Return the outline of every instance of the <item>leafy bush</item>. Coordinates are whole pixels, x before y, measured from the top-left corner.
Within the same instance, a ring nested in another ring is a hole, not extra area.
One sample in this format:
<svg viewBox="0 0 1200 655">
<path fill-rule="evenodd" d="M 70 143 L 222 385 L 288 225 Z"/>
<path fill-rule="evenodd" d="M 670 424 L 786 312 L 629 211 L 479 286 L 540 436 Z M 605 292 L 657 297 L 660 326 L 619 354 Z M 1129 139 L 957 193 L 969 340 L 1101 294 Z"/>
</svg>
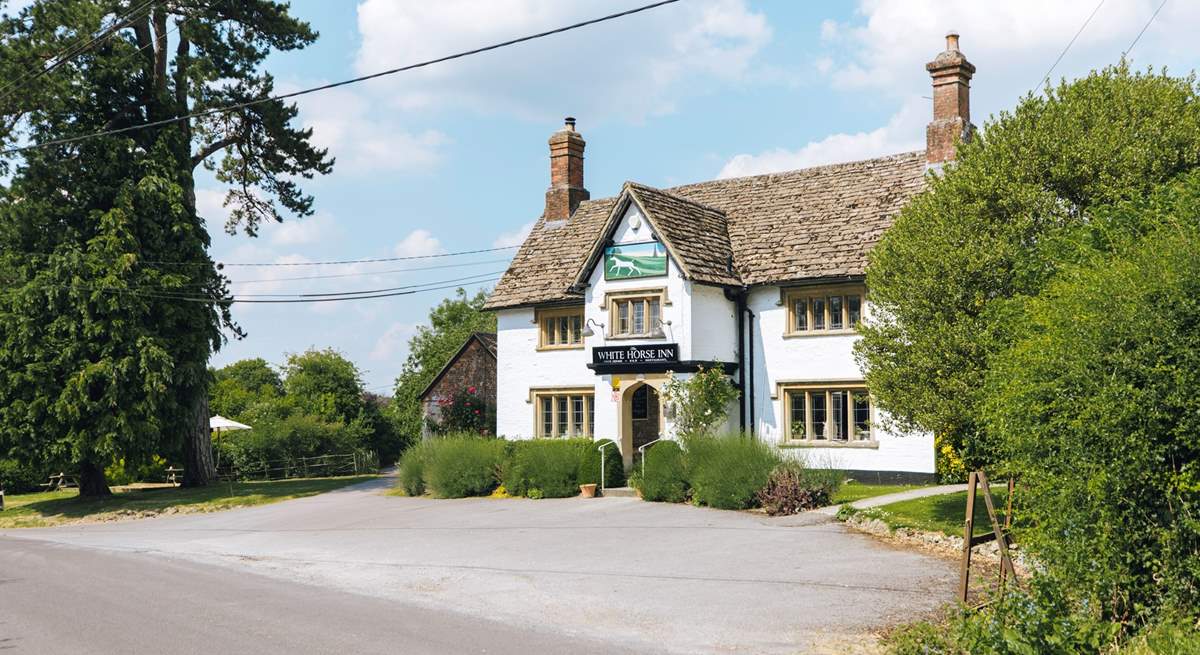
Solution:
<svg viewBox="0 0 1200 655">
<path fill-rule="evenodd" d="M 679 435 L 685 437 L 709 434 L 726 421 L 731 404 L 739 397 L 739 392 L 724 371 L 718 368 L 700 369 L 686 379 L 672 377 L 664 387 L 663 394 L 668 405 L 675 413 L 674 423 Z"/>
<path fill-rule="evenodd" d="M 438 402 L 439 419 L 429 421 L 429 428 L 436 433 L 446 433 L 463 432 L 484 435 L 494 434 L 496 422 L 496 410 L 494 402 L 479 392 L 478 387 L 470 386 L 455 393 L 453 397 Z"/>
<path fill-rule="evenodd" d="M 831 469 L 810 469 L 797 460 L 787 460 L 773 470 L 766 485 L 757 492 L 756 497 L 760 505 L 772 516 L 796 514 L 811 509 L 827 505 L 842 483 L 842 472 Z"/>
<path fill-rule="evenodd" d="M 10 494 L 26 493 L 40 491 L 40 484 L 46 482 L 49 474 L 32 466 L 23 465 L 15 460 L 9 459 L 0 459 L 0 488 Z"/>
<path fill-rule="evenodd" d="M 1151 623 L 1161 611 L 1191 612 L 1200 605 L 1200 396 L 1196 391 L 1200 378 L 1200 230 L 1200 171 L 1148 199 L 1097 213 L 1086 240 L 1106 239 L 1118 253 L 1068 268 L 1037 298 L 1014 305 L 1010 310 L 1023 333 L 1013 346 L 996 357 L 984 391 L 984 424 L 1002 441 L 1008 467 L 1021 473 L 1023 514 L 1029 525 L 1021 534 L 1022 545 L 1045 567 L 1045 572 L 1071 590 L 1073 602 L 1111 620 Z"/>
<path fill-rule="evenodd" d="M 425 479 L 425 468 L 432 442 L 422 442 L 408 448 L 400 458 L 398 466 L 398 484 L 407 496 L 422 496 L 426 492 Z"/>
<path fill-rule="evenodd" d="M 558 498 L 578 495 L 578 474 L 582 460 L 593 441 L 586 439 L 537 439 L 512 443 L 509 449 L 509 457 L 504 467 L 503 484 L 509 494 L 526 496 L 532 498 Z"/>
<path fill-rule="evenodd" d="M 687 500 L 689 488 L 685 463 L 684 453 L 679 444 L 673 441 L 660 441 L 646 450 L 638 478 L 638 487 L 644 500 L 659 502 L 683 502 Z"/>
<path fill-rule="evenodd" d="M 435 496 L 447 498 L 488 495 L 499 483 L 499 473 L 505 458 L 505 441 L 470 435 L 452 435 L 428 441 L 428 456 L 424 463 L 424 483 Z"/>
<path fill-rule="evenodd" d="M 692 489 L 693 500 L 701 504 L 722 509 L 746 509 L 755 505 L 757 492 L 766 485 L 771 473 L 780 462 L 779 456 L 770 445 L 750 435 L 733 433 L 719 436 L 695 436 L 685 441 L 688 481 Z"/>
<path fill-rule="evenodd" d="M 228 432 L 223 432 L 214 444 L 219 451 L 221 467 L 231 466 L 246 472 L 263 468 L 263 463 L 295 461 L 299 458 L 333 454 L 348 454 L 363 447 L 368 430 L 358 422 L 347 424 L 327 420 L 317 416 L 301 413 L 295 413 L 281 416 L 275 413 L 277 406 L 269 412 L 253 418 L 253 429 Z"/>
<path fill-rule="evenodd" d="M 603 474 L 605 487 L 621 487 L 627 484 L 624 468 L 624 463 L 620 450 L 612 440 L 605 439 L 600 441 L 590 442 L 585 448 L 580 461 L 577 477 L 578 484 L 601 484 L 601 458 L 600 447 L 605 444 L 609 444 L 604 450 L 604 469 Z"/>
<path fill-rule="evenodd" d="M 950 615 L 941 622 L 921 622 L 902 628 L 888 638 L 889 651 L 895 655 L 1022 655 L 1028 653 L 1043 655 L 1067 655 L 1108 652 L 1119 643 L 1121 624 L 1102 621 L 1095 615 L 1074 611 L 1070 602 L 1057 586 L 1035 576 L 1027 590 L 1009 589 L 1003 599 L 998 599 L 980 611 L 961 610 Z"/>
</svg>

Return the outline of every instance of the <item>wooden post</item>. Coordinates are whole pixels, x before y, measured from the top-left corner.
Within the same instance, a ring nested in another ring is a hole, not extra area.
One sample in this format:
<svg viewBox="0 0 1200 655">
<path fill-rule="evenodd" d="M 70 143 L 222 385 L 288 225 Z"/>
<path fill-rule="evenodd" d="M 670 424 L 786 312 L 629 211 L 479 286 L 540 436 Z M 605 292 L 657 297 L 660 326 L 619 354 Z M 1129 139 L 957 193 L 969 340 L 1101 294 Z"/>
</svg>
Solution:
<svg viewBox="0 0 1200 655">
<path fill-rule="evenodd" d="M 1014 567 L 1008 551 L 1007 534 L 1002 531 L 999 521 L 995 512 L 994 504 L 986 477 L 981 470 L 978 477 L 983 488 L 985 502 L 995 537 L 997 541 L 1001 559 L 1001 569 L 1006 571 L 1015 580 L 1016 576 Z"/>
<path fill-rule="evenodd" d="M 968 599 L 970 572 L 971 551 L 973 543 L 973 519 L 977 479 L 977 472 L 970 472 L 968 481 L 963 540 L 963 551 L 960 569 L 960 582 L 959 597 L 962 603 L 966 603 Z"/>
</svg>

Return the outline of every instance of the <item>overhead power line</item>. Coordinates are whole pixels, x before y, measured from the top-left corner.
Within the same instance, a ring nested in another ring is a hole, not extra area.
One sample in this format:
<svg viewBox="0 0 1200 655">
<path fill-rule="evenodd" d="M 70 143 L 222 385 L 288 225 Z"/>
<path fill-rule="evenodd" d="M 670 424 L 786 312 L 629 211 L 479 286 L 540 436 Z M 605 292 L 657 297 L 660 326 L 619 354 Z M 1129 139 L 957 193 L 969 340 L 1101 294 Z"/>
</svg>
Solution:
<svg viewBox="0 0 1200 655">
<path fill-rule="evenodd" d="M 465 282 L 376 294 L 334 297 L 307 298 L 273 299 L 249 299 L 239 296 L 234 296 L 227 298 L 215 298 L 204 296 L 197 296 L 145 293 L 136 293 L 132 295 L 153 298 L 215 304 L 277 304 L 331 302 L 384 298 L 410 295 L 430 291 L 455 288 L 471 284 L 484 284 L 497 281 L 497 277 L 470 282 Z M 121 290 L 111 290 L 120 294 Z"/>
<path fill-rule="evenodd" d="M 1123 56 L 1127 56 L 1132 50 L 1166 4 L 1167 0 L 1162 0 L 1162 1 L 1146 23 L 1127 49 L 1123 52 Z"/>
<path fill-rule="evenodd" d="M 207 109 L 182 116 L 163 119 L 142 124 L 110 129 L 71 137 L 67 137 L 13 148 L 0 152 L 0 156 L 14 154 L 31 150 L 72 143 L 89 139 L 120 134 L 228 112 L 264 103 L 284 100 L 354 84 L 499 49 L 613 20 L 678 2 L 680 0 L 661 0 L 656 2 L 631 9 L 541 32 L 461 52 L 353 78 L 300 90 Z"/>
<path fill-rule="evenodd" d="M 191 261 L 149 260 L 140 260 L 139 264 L 153 266 L 209 266 L 215 264 L 221 267 L 290 267 L 343 265 L 393 262 L 444 258 L 517 249 L 520 245 L 506 246 L 435 254 L 341 260 L 308 262 L 225 262 L 215 261 L 211 263 Z M 18 254 L 23 257 L 49 257 L 56 253 L 19 252 L 9 251 L 14 254 Z"/>
<path fill-rule="evenodd" d="M 103 29 L 85 43 L 75 43 L 45 61 L 52 61 L 48 67 L 44 62 L 42 67 L 28 72 L 0 89 L 3 94 L 0 98 L 1 102 L 20 89 L 13 86 L 23 85 L 51 72 L 84 53 L 98 46 L 115 34 L 129 25 L 140 14 L 151 6 L 155 0 L 147 0 L 144 4 L 130 10 L 124 17 L 118 17 L 107 27 Z"/>
<path fill-rule="evenodd" d="M 430 281 L 393 287 L 358 290 L 315 293 L 263 293 L 235 294 L 224 297 L 217 297 L 210 294 L 188 290 L 184 287 L 166 287 L 155 285 L 136 285 L 131 287 L 119 288 L 82 284 L 67 284 L 47 285 L 53 288 L 74 289 L 133 296 L 219 302 L 226 302 L 251 298 L 316 299 L 371 297 L 375 295 L 434 286 L 445 285 L 476 284 L 496 279 L 504 271 L 493 271 L 461 277 Z"/>
<path fill-rule="evenodd" d="M 477 266 L 490 264 L 507 263 L 509 259 L 490 260 L 418 267 L 410 267 L 377 271 L 366 271 L 353 273 L 282 277 L 235 280 L 230 280 L 230 284 L 257 284 L 279 282 L 341 278 L 374 276 L 408 272 Z"/>
<path fill-rule="evenodd" d="M 1048 83 L 1049 78 L 1053 71 L 1062 60 L 1078 38 L 1090 23 L 1099 10 L 1104 5 L 1105 0 L 1099 2 L 1081 26 L 1038 83 L 1035 88 L 1039 88 Z"/>
</svg>

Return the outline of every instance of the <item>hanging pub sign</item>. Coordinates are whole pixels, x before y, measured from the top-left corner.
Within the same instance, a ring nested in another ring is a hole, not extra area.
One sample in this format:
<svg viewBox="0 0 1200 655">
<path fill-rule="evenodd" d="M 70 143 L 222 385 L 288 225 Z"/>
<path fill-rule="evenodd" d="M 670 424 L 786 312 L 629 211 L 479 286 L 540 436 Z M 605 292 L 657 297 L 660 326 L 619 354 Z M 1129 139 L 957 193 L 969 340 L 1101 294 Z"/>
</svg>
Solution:
<svg viewBox="0 0 1200 655">
<path fill-rule="evenodd" d="M 667 274 L 667 258 L 664 246 L 658 240 L 649 242 L 615 245 L 606 248 L 604 254 L 604 268 L 605 280 L 617 280 L 662 276 Z"/>
<path fill-rule="evenodd" d="M 609 347 L 593 347 L 592 352 L 594 365 L 667 364 L 679 361 L 679 347 L 675 342 L 665 344 L 615 346 Z"/>
</svg>

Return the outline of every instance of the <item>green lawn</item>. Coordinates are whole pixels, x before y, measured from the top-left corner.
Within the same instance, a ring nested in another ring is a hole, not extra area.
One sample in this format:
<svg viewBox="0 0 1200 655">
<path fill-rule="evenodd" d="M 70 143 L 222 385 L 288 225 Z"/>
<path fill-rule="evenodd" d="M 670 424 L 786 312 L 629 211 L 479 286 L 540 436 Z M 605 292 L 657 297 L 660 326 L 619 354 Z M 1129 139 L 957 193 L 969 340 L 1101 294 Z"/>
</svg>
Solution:
<svg viewBox="0 0 1200 655">
<path fill-rule="evenodd" d="M 897 485 L 871 484 L 856 482 L 846 482 L 831 499 L 831 504 L 840 504 L 888 494 L 901 492 L 921 488 L 923 485 Z"/>
<path fill-rule="evenodd" d="M 260 482 L 221 483 L 209 487 L 188 489 L 180 488 L 144 489 L 123 491 L 102 499 L 79 499 L 76 490 L 6 496 L 5 510 L 0 513 L 0 528 L 46 527 L 78 522 L 110 521 L 131 518 L 141 518 L 170 513 L 203 513 L 232 508 L 264 504 L 313 495 L 372 479 L 378 476 L 363 475 L 347 477 L 300 479 Z"/>
<path fill-rule="evenodd" d="M 934 532 L 942 532 L 948 535 L 962 536 L 967 493 L 965 491 L 898 502 L 875 508 L 860 510 L 845 510 L 840 515 L 853 514 L 883 520 L 891 529 L 908 528 Z M 982 493 L 977 493 L 974 515 L 974 534 L 979 535 L 992 530 Z M 1007 495 L 1006 487 L 997 485 L 991 489 L 999 521 L 1003 522 Z"/>
</svg>

